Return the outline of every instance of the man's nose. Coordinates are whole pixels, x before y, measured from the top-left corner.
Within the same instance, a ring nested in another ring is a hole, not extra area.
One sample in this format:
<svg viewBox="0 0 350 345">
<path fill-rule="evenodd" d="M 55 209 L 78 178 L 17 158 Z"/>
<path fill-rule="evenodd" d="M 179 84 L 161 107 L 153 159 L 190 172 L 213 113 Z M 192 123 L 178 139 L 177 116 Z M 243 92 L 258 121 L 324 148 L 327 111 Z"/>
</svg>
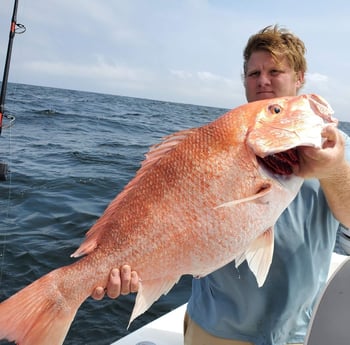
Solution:
<svg viewBox="0 0 350 345">
<path fill-rule="evenodd" d="M 258 79 L 258 85 L 261 86 L 270 85 L 271 82 L 269 76 L 267 74 L 263 73 L 261 74 L 260 75 Z"/>
</svg>

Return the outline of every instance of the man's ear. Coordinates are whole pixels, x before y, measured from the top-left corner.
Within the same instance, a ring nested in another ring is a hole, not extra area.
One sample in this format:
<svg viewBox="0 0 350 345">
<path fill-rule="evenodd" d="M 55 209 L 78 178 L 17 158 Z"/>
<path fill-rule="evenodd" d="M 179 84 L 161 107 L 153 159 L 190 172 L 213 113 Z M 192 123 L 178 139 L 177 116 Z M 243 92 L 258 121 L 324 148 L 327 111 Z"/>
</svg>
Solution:
<svg viewBox="0 0 350 345">
<path fill-rule="evenodd" d="M 304 75 L 306 75 L 302 72 L 300 71 L 296 73 L 296 78 L 297 78 L 296 82 L 296 86 L 299 90 L 304 84 L 305 80 Z"/>
</svg>

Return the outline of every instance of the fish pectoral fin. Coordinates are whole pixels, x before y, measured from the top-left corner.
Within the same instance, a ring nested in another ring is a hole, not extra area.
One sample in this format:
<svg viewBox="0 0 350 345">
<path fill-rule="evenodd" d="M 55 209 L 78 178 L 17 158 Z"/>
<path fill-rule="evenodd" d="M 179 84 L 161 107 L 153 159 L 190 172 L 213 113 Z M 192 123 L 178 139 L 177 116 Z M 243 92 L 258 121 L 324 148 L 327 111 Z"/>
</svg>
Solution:
<svg viewBox="0 0 350 345">
<path fill-rule="evenodd" d="M 179 281 L 180 277 L 165 277 L 165 279 L 148 280 L 144 281 L 144 280 L 140 283 L 134 307 L 130 318 L 128 328 L 133 320 L 143 313 L 148 310 L 150 306 L 164 294 L 167 294 L 174 285 Z"/>
<path fill-rule="evenodd" d="M 235 205 L 247 202 L 255 201 L 259 201 L 263 202 L 263 198 L 271 192 L 272 188 L 271 184 L 264 184 L 259 190 L 256 194 L 253 195 L 248 197 L 230 201 L 217 206 L 213 209 L 217 209 L 223 207 L 228 207 L 235 206 Z"/>
<path fill-rule="evenodd" d="M 254 274 L 257 280 L 258 286 L 261 287 L 264 283 L 266 279 L 272 260 L 274 248 L 274 235 L 273 228 L 271 227 L 255 240 L 251 244 L 245 252 L 235 259 L 236 268 L 246 259 L 250 269 Z"/>
</svg>

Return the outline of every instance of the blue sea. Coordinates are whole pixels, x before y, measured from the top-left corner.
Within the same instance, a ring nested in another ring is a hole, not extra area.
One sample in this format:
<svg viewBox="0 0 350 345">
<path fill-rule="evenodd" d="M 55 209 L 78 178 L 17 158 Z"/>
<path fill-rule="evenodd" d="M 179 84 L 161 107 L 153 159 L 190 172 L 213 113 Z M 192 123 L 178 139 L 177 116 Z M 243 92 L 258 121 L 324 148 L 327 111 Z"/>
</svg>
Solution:
<svg viewBox="0 0 350 345">
<path fill-rule="evenodd" d="M 12 128 L 3 129 L 0 139 L 0 160 L 8 164 L 10 172 L 6 181 L 0 181 L 0 300 L 4 299 L 39 277 L 53 269 L 73 262 L 70 256 L 83 240 L 86 232 L 94 223 L 109 203 L 123 188 L 139 168 L 144 155 L 152 144 L 159 142 L 161 137 L 177 130 L 192 127 L 208 122 L 223 113 L 223 109 L 93 93 L 17 84 L 9 84 L 6 101 L 7 112 L 17 118 Z M 162 314 L 185 302 L 189 296 L 191 278 L 185 277 L 166 298 L 161 298 L 148 312 L 134 321 L 127 331 L 127 327 L 135 296 L 123 296 L 116 300 L 106 298 L 102 301 L 87 300 L 79 310 L 64 344 L 87 344 L 104 345 L 109 344 Z"/>
<path fill-rule="evenodd" d="M 9 83 L 5 109 L 17 119 L 12 127 L 4 129 L 0 138 L 0 160 L 8 165 L 10 170 L 6 181 L 0 181 L 0 300 L 3 300 L 31 282 L 53 269 L 73 262 L 70 256 L 83 240 L 86 232 L 94 223 L 111 201 L 134 175 L 150 146 L 160 141 L 161 137 L 178 130 L 201 125 L 210 121 L 224 113 L 226 109 L 110 95 Z M 66 339 L 65 344 L 81 345 L 86 344 L 107 345 L 187 301 L 190 293 L 191 277 L 184 277 L 167 296 L 161 298 L 143 315 L 134 321 L 127 331 L 127 327 L 134 300 L 134 295 L 122 296 L 116 300 L 105 299 L 99 302 L 89 298 L 79 310 Z M 341 128 L 350 134 L 350 123 L 341 123 Z"/>
</svg>

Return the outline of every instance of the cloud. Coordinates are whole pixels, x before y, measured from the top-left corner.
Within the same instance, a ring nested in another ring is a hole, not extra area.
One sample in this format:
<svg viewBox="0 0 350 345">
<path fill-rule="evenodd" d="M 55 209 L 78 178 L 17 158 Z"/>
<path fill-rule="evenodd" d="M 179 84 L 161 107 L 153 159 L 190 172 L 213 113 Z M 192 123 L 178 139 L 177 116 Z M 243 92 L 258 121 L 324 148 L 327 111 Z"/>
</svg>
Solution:
<svg viewBox="0 0 350 345">
<path fill-rule="evenodd" d="M 314 72 L 316 73 L 311 73 L 307 74 L 306 78 L 312 83 L 316 82 L 319 83 L 319 82 L 323 83 L 327 83 L 329 79 L 329 77 L 320 73 Z"/>
<path fill-rule="evenodd" d="M 303 93 L 315 93 L 320 95 L 328 101 L 331 105 L 335 112 L 335 116 L 342 120 L 350 121 L 350 116 L 346 114 L 348 114 L 348 100 L 350 92 L 350 85 L 348 85 L 347 80 L 343 80 L 335 75 L 330 76 L 319 72 L 313 72 L 307 74 L 306 79 L 306 84 L 303 90 Z"/>
<path fill-rule="evenodd" d="M 174 76 L 182 80 L 191 80 L 189 79 L 200 81 L 198 82 L 213 83 L 217 83 L 232 84 L 233 80 L 223 76 L 207 71 L 201 71 L 193 72 L 181 70 L 170 70 L 170 73 Z"/>
<path fill-rule="evenodd" d="M 37 61 L 24 62 L 23 67 L 31 71 L 31 72 L 54 77 L 70 78 L 89 79 L 94 79 L 96 78 L 101 80 L 110 79 L 124 81 L 130 81 L 139 82 L 146 79 L 150 79 L 151 75 L 148 71 L 140 69 L 136 69 L 129 66 L 124 66 L 117 63 L 108 63 L 104 61 L 100 61 L 89 64 L 78 64 L 61 61 Z"/>
<path fill-rule="evenodd" d="M 179 78 L 180 79 L 185 80 L 192 79 L 193 77 L 193 73 L 187 71 L 181 70 L 170 70 L 170 74 L 174 76 Z"/>
<path fill-rule="evenodd" d="M 170 72 L 170 79 L 168 82 L 169 87 L 174 93 L 178 99 L 188 103 L 231 108 L 245 102 L 243 87 L 240 78 L 231 78 L 207 71 L 191 71 L 172 69 Z"/>
<path fill-rule="evenodd" d="M 245 102 L 244 92 L 241 79 L 242 52 L 248 37 L 267 25 L 274 24 L 265 2 L 256 3 L 254 12 L 245 2 L 202 0 L 161 1 L 157 0 L 146 1 L 68 0 L 24 0 L 19 3 L 18 22 L 27 26 L 27 32 L 15 38 L 10 75 L 10 81 L 124 95 L 222 107 L 232 107 Z M 306 3 L 301 12 L 279 14 L 278 24 L 292 30 L 306 43 L 309 71 L 303 92 L 318 93 L 331 101 L 333 107 L 346 115 L 349 90 L 348 84 L 349 50 L 345 44 L 350 30 L 350 22 L 345 19 L 349 3 L 343 1 L 342 6 L 333 6 L 331 10 L 327 4 L 321 4 L 317 8 Z M 0 47 L 6 48 L 13 3 L 5 1 L 0 8 Z M 293 6 L 293 0 L 286 0 L 286 6 Z M 0 68 L 5 57 L 3 52 L 0 56 Z M 267 0 L 272 5 L 276 0 Z"/>
<path fill-rule="evenodd" d="M 311 93 L 321 93 L 328 92 L 331 82 L 331 78 L 328 76 L 324 74 L 317 72 L 313 72 L 311 73 L 307 73 L 306 76 L 306 83 L 304 89 L 305 92 Z"/>
</svg>

